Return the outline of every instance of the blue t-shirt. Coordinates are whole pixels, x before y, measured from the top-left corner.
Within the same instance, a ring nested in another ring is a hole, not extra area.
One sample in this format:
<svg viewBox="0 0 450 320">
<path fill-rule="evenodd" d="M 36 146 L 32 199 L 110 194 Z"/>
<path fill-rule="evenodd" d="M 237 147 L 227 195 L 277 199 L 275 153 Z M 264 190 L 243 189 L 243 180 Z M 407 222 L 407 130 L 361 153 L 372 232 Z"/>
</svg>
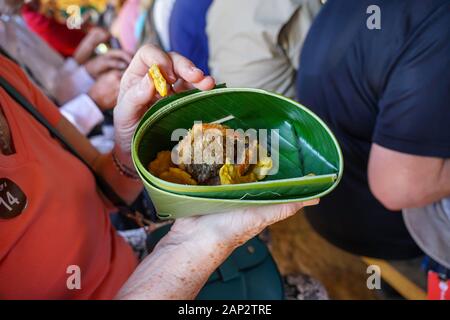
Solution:
<svg viewBox="0 0 450 320">
<path fill-rule="evenodd" d="M 307 217 L 315 229 L 334 244 L 357 254 L 389 259 L 413 257 L 420 252 L 406 230 L 401 214 L 388 211 L 371 194 L 368 184 L 367 171 L 369 154 L 372 143 L 404 153 L 431 157 L 450 158 L 450 0 L 369 0 L 349 1 L 329 0 L 320 12 L 309 33 L 301 56 L 297 87 L 299 101 L 311 109 L 328 123 L 342 146 L 345 163 L 345 172 L 342 182 L 335 192 L 324 198 L 319 206 L 308 210 Z M 368 29 L 366 22 L 372 16 L 369 22 L 376 23 L 374 14 L 365 12 L 371 4 L 380 7 L 381 29 Z"/>
<path fill-rule="evenodd" d="M 209 75 L 208 61 L 209 57 L 208 40 L 206 32 L 206 18 L 207 12 L 213 0 L 177 0 L 174 5 L 170 18 L 169 27 L 170 42 L 171 50 L 178 52 L 188 58 L 199 68 L 206 74 Z"/>
</svg>

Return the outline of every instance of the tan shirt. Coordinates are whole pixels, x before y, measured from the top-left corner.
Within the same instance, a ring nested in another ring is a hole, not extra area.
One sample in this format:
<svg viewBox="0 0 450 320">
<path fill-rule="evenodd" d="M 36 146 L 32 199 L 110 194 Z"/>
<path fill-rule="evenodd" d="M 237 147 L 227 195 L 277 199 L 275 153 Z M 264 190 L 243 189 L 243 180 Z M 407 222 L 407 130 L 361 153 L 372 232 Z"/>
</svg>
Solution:
<svg viewBox="0 0 450 320">
<path fill-rule="evenodd" d="M 313 19 L 321 7 L 321 0 L 214 0 L 209 10 L 207 18 L 207 30 L 210 54 L 209 65 L 212 74 L 218 82 L 225 82 L 230 87 L 248 87 L 259 88 L 279 93 L 291 98 L 295 98 L 295 80 L 301 48 Z"/>
</svg>

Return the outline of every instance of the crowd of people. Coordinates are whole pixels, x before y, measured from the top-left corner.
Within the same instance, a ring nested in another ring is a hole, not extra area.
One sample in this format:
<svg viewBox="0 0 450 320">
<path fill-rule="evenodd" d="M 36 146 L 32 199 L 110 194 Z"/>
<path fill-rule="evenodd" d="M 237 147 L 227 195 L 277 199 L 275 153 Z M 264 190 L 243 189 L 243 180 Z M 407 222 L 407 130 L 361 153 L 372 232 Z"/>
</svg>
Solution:
<svg viewBox="0 0 450 320">
<path fill-rule="evenodd" d="M 79 1 L 79 16 L 67 15 L 67 8 L 55 1 L 34 0 L 22 1 L 0 0 L 0 198 L 9 197 L 10 203 L 0 208 L 0 298 L 153 299 L 194 299 L 211 274 L 234 250 L 270 225 L 293 215 L 306 205 L 306 217 L 316 231 L 333 244 L 353 254 L 391 260 L 427 256 L 426 271 L 437 272 L 441 282 L 447 282 L 450 272 L 450 0 L 378 0 L 374 1 L 306 0 L 153 0 Z M 139 262 L 128 244 L 112 225 L 109 213 L 116 209 L 98 189 L 92 171 L 108 182 L 119 196 L 131 205 L 142 192 L 142 185 L 135 173 L 130 154 L 132 134 L 147 107 L 159 98 L 146 72 L 153 63 L 159 64 L 174 92 L 184 88 L 213 89 L 216 83 L 225 83 L 230 87 L 253 87 L 275 92 L 296 100 L 310 109 L 324 120 L 339 140 L 345 160 L 345 174 L 338 188 L 317 205 L 317 201 L 252 209 L 178 220 L 150 254 Z M 72 155 L 4 89 L 7 84 L 44 116 L 87 161 L 87 166 Z M 67 265 L 79 265 L 83 272 L 82 290 L 67 290 Z M 369 28 L 367 7 L 376 4 L 380 9 L 380 28 Z M 27 205 L 14 205 L 14 199 Z"/>
</svg>

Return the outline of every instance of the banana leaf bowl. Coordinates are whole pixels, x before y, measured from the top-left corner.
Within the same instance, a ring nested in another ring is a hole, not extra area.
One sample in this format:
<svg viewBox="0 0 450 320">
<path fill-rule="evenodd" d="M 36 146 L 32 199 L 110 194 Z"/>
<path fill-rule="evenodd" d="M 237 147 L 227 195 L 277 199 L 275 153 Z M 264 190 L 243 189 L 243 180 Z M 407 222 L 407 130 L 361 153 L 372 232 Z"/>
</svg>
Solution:
<svg viewBox="0 0 450 320">
<path fill-rule="evenodd" d="M 220 88 L 203 92 L 195 90 L 176 95 L 160 100 L 144 115 L 135 133 L 132 144 L 132 155 L 135 166 L 161 218 L 175 218 L 188 215 L 198 215 L 222 212 L 235 208 L 291 202 L 304 201 L 322 197 L 332 191 L 340 181 L 343 171 L 343 158 L 338 142 L 332 133 L 319 117 L 303 106 L 282 96 L 258 89 L 230 88 Z M 271 156 L 278 159 L 277 171 L 260 182 L 230 185 L 206 186 L 176 184 L 159 179 L 148 170 L 149 163 L 156 158 L 158 152 L 172 149 L 178 141 L 171 141 L 172 132 L 177 129 L 190 129 L 195 122 L 211 123 L 221 119 L 227 120 L 224 124 L 233 129 L 264 129 L 270 132 L 276 130 L 279 146 L 275 155 L 273 149 Z"/>
</svg>

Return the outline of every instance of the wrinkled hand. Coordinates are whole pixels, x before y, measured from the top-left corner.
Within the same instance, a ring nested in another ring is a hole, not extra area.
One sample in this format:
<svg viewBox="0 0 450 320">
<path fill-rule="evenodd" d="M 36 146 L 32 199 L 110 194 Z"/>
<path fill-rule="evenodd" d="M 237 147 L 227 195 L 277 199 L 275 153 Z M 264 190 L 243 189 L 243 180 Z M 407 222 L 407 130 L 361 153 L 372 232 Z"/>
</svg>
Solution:
<svg viewBox="0 0 450 320">
<path fill-rule="evenodd" d="M 116 104 L 119 91 L 122 72 L 118 71 L 110 71 L 100 76 L 95 83 L 91 88 L 88 93 L 88 94 L 101 110 L 104 111 L 114 108 Z"/>
<path fill-rule="evenodd" d="M 261 207 L 256 207 L 232 211 L 220 214 L 204 215 L 206 216 L 184 218 L 176 220 L 169 234 L 175 243 L 185 243 L 188 241 L 195 244 L 194 246 L 209 246 L 212 244 L 225 248 L 229 248 L 233 249 L 243 244 L 260 233 L 269 226 L 292 216 L 304 207 L 319 204 L 319 199 L 309 201 Z"/>
<path fill-rule="evenodd" d="M 95 79 L 105 72 L 112 70 L 124 71 L 130 63 L 132 58 L 130 54 L 124 51 L 120 50 L 109 50 L 106 54 L 90 59 L 84 66 L 87 72 Z"/>
<path fill-rule="evenodd" d="M 79 65 L 84 65 L 92 56 L 96 48 L 100 43 L 107 42 L 111 36 L 108 31 L 99 27 L 95 27 L 90 29 L 88 33 L 83 39 L 77 48 L 73 56 L 73 57 Z"/>
<path fill-rule="evenodd" d="M 210 77 L 204 75 L 202 71 L 194 66 L 192 62 L 176 53 L 166 53 L 157 47 L 152 45 L 146 45 L 137 52 L 130 65 L 122 78 L 117 106 L 114 110 L 115 142 L 115 151 L 121 162 L 132 168 L 131 153 L 131 142 L 133 134 L 142 116 L 153 103 L 160 98 L 155 92 L 155 88 L 153 82 L 148 76 L 148 70 L 152 64 L 157 64 L 169 84 L 176 84 L 184 89 L 194 87 L 203 90 L 208 90 L 213 88 L 215 84 L 214 80 Z M 171 89 L 169 93 L 174 93 Z"/>
</svg>

